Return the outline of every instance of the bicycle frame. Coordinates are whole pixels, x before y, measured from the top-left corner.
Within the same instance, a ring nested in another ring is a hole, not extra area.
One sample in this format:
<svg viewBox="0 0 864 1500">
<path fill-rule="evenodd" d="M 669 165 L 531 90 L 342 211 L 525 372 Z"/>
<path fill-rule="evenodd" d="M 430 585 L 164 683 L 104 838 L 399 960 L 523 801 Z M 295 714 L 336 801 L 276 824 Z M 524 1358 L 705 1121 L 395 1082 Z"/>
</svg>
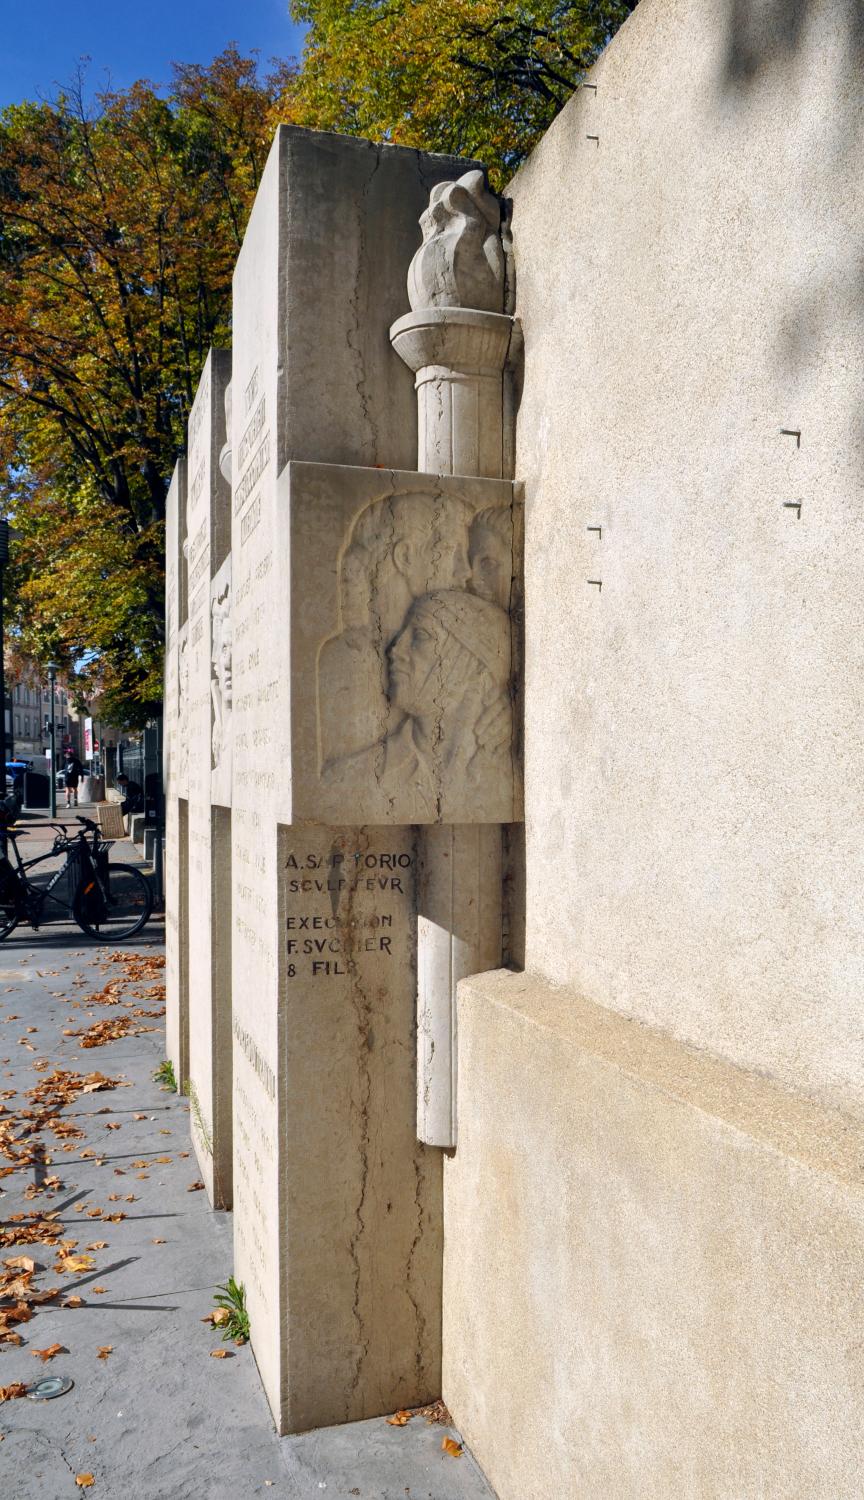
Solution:
<svg viewBox="0 0 864 1500">
<path fill-rule="evenodd" d="M 64 848 L 51 850 L 28 860 L 23 860 L 16 837 L 8 830 L 4 831 L 3 843 L 7 845 L 12 844 L 14 855 L 13 867 L 20 883 L 27 916 L 35 931 L 41 923 L 46 904 L 50 902 L 67 914 L 71 913 L 72 899 L 69 895 L 62 897 L 53 894 L 55 887 L 66 877 L 76 852 L 83 847 L 95 868 L 99 854 L 108 850 L 113 841 L 102 841 L 94 829 L 91 842 L 84 830 L 69 840 L 60 825 L 52 825 L 65 837 Z M 45 886 L 38 885 L 30 879 L 29 872 L 50 860 L 57 858 L 62 853 L 66 857 Z"/>
</svg>

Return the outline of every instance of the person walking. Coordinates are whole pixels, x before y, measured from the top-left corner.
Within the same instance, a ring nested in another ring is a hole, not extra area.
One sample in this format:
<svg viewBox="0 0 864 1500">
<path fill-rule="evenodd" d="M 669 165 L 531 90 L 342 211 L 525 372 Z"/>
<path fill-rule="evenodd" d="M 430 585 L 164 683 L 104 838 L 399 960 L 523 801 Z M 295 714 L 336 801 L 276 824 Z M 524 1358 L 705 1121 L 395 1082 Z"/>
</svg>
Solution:
<svg viewBox="0 0 864 1500">
<path fill-rule="evenodd" d="M 84 768 L 79 759 L 73 755 L 67 762 L 65 770 L 65 804 L 67 808 L 78 806 L 78 786 Z"/>
</svg>

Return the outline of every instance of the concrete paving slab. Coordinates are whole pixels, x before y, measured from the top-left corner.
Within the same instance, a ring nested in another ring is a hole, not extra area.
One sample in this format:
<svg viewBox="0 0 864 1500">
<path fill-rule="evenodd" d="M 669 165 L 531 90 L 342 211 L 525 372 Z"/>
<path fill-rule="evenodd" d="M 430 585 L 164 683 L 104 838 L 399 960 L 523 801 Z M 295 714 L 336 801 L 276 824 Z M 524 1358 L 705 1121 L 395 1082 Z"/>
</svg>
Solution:
<svg viewBox="0 0 864 1500">
<path fill-rule="evenodd" d="M 303 1500 L 495 1500 L 469 1454 L 455 1460 L 442 1451 L 442 1437 L 454 1431 L 414 1418 L 406 1427 L 391 1427 L 382 1419 L 281 1439 L 275 1434 L 250 1348 L 225 1344 L 203 1318 L 212 1310 L 214 1289 L 232 1272 L 231 1215 L 210 1211 L 203 1190 L 189 1190 L 199 1177 L 190 1142 L 187 1099 L 162 1091 L 151 1075 L 165 1054 L 161 1016 L 132 1018 L 152 1030 L 89 1049 L 68 1032 L 131 1013 L 123 999 L 143 1010 L 162 1010 L 161 999 L 145 993 L 162 975 L 130 985 L 118 1005 L 86 1004 L 122 967 L 74 928 L 59 925 L 37 935 L 20 928 L 0 948 L 0 1096 L 12 1116 L 30 1103 L 24 1095 L 56 1067 L 82 1074 L 98 1070 L 124 1086 L 79 1097 L 60 1113 L 83 1134 L 70 1142 L 45 1134 L 48 1159 L 0 1179 L 0 1229 L 14 1228 L 16 1213 L 57 1212 L 65 1235 L 93 1257 L 94 1266 L 71 1276 L 53 1270 L 57 1254 L 49 1245 L 10 1245 L 0 1249 L 0 1260 L 24 1254 L 37 1261 L 39 1287 L 61 1286 L 63 1297 L 37 1306 L 31 1321 L 20 1325 L 21 1346 L 0 1345 L 0 1387 L 54 1373 L 74 1379 L 71 1392 L 45 1404 L 22 1399 L 0 1403 L 0 1492 L 5 1500 L 60 1500 L 81 1494 L 75 1475 L 93 1474 L 93 1500 L 220 1500 L 264 1496 Z M 160 958 L 161 927 L 155 926 L 122 951 Z M 50 1173 L 59 1175 L 63 1187 L 28 1196 Z M 57 1342 L 64 1350 L 45 1365 L 32 1354 Z M 63 1307 L 70 1295 L 82 1298 L 82 1307 Z M 214 1360 L 211 1353 L 224 1347 L 228 1357 Z"/>
</svg>

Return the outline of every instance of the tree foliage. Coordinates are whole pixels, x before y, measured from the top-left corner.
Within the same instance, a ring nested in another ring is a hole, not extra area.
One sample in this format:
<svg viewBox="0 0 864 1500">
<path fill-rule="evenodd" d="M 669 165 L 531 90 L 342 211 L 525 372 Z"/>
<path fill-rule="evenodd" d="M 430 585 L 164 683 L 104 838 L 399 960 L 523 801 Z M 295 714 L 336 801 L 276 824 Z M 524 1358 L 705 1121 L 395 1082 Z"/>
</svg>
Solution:
<svg viewBox="0 0 864 1500">
<path fill-rule="evenodd" d="M 302 68 L 288 77 L 280 106 L 282 119 L 421 148 L 480 158 L 489 168 L 494 183 L 502 186 L 569 97 L 614 31 L 635 7 L 636 0 L 531 0 L 509 4 L 504 0 L 291 0 L 292 15 L 309 26 Z"/>
<path fill-rule="evenodd" d="M 14 105 L 0 115 L 0 494 L 18 529 L 11 575 L 22 650 L 76 664 L 113 710 L 127 719 L 143 718 L 161 698 L 164 522 L 166 486 L 185 437 L 185 421 L 209 345 L 230 340 L 230 290 L 233 265 L 269 145 L 273 89 L 256 79 L 255 63 L 231 49 L 207 67 L 177 67 L 172 88 L 164 96 L 145 82 L 87 105 L 81 80 L 52 103 Z"/>
<path fill-rule="evenodd" d="M 0 505 L 17 526 L 11 584 L 14 639 L 21 657 L 75 668 L 79 687 L 102 693 L 104 713 L 127 723 L 144 720 L 162 697 L 164 499 L 208 346 L 229 343 L 232 268 L 277 120 L 480 158 L 500 186 L 528 152 L 636 0 L 291 0 L 292 14 L 309 28 L 301 66 L 286 62 L 262 82 L 253 61 L 230 48 L 208 66 L 177 66 L 167 91 L 143 83 L 87 101 L 81 78 L 52 102 L 24 103 L 0 112 Z"/>
</svg>

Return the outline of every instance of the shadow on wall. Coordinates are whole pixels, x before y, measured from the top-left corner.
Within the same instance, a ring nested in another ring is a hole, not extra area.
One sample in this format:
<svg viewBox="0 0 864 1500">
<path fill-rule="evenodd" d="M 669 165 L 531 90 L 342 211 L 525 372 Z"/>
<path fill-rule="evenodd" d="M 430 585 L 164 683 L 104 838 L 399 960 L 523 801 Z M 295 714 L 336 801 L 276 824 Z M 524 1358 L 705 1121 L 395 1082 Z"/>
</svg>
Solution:
<svg viewBox="0 0 864 1500">
<path fill-rule="evenodd" d="M 800 53 L 806 56 L 811 20 L 827 9 L 824 0 L 729 0 L 729 31 L 726 67 L 726 83 L 735 86 L 745 86 L 756 81 L 760 74 Z M 851 84 L 864 56 L 864 0 L 835 0 L 836 13 L 845 21 L 847 32 L 845 51 L 849 66 Z"/>
<path fill-rule="evenodd" d="M 744 104 L 764 83 L 776 86 L 778 72 L 785 76 L 789 90 L 789 115 L 807 107 L 813 115 L 815 148 L 806 160 L 791 164 L 818 214 L 826 176 L 837 174 L 850 182 L 850 223 L 837 225 L 836 252 L 824 266 L 814 266 L 804 288 L 800 284 L 785 306 L 775 333 L 777 365 L 791 376 L 832 356 L 828 343 L 829 330 L 836 329 L 838 301 L 848 321 L 851 359 L 855 359 L 852 345 L 864 346 L 864 250 L 859 225 L 860 196 L 854 186 L 864 144 L 864 0 L 727 0 L 728 32 L 718 90 L 721 107 L 737 101 Z M 778 170 L 790 171 L 789 161 L 778 163 Z"/>
</svg>

